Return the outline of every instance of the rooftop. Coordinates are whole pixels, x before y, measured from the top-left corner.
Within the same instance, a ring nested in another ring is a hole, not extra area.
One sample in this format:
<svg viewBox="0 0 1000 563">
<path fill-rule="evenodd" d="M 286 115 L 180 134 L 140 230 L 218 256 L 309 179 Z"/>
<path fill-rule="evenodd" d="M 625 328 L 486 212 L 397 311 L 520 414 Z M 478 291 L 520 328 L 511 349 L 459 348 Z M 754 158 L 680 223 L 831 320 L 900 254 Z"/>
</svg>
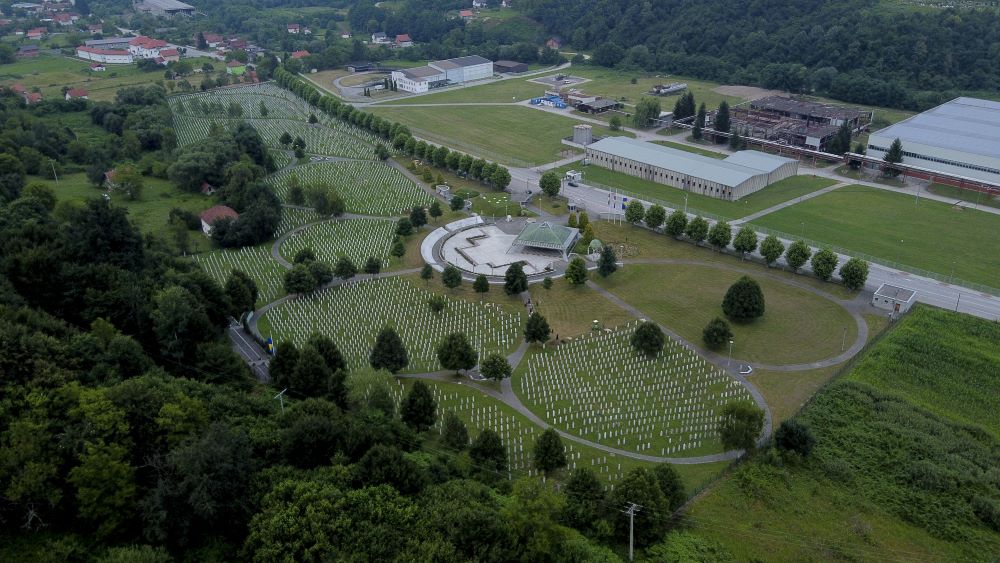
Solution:
<svg viewBox="0 0 1000 563">
<path fill-rule="evenodd" d="M 741 151 L 723 160 L 624 137 L 607 137 L 588 146 L 587 148 L 673 171 L 730 187 L 734 187 L 757 175 L 770 172 L 790 160 L 756 151 Z M 741 155 L 741 153 L 753 153 L 749 155 Z"/>
<path fill-rule="evenodd" d="M 768 109 L 785 112 L 827 118 L 852 119 L 859 117 L 866 112 L 856 109 L 795 99 L 782 96 L 768 96 L 751 102 L 752 107 L 760 109 Z"/>
<path fill-rule="evenodd" d="M 399 70 L 407 77 L 412 80 L 417 80 L 417 81 L 426 79 L 430 77 L 439 76 L 442 74 L 441 70 L 428 66 L 422 66 L 420 67 L 407 68 Z"/>
<path fill-rule="evenodd" d="M 484 64 L 492 64 L 492 62 L 485 58 L 477 55 L 471 55 L 462 57 L 436 61 L 428 63 L 433 66 L 445 70 L 450 70 Z"/>
<path fill-rule="evenodd" d="M 236 211 L 229 207 L 224 205 L 217 205 L 208 209 L 200 214 L 201 220 L 210 225 L 216 221 L 223 218 L 236 218 L 240 215 Z"/>
<path fill-rule="evenodd" d="M 89 47 L 102 47 L 108 45 L 119 44 L 123 45 L 128 43 L 131 38 L 119 37 L 113 37 L 109 38 L 99 39 L 85 41 L 85 45 Z"/>
<path fill-rule="evenodd" d="M 148 6 L 152 6 L 165 11 L 188 10 L 194 10 L 195 8 L 188 4 L 175 0 L 142 0 L 141 4 L 144 4 Z"/>
<path fill-rule="evenodd" d="M 891 139 L 898 138 L 902 141 L 905 151 L 907 142 L 993 157 L 1000 157 L 1000 102 L 964 97 L 960 97 L 883 129 L 872 133 L 872 137 L 881 137 Z"/>
<path fill-rule="evenodd" d="M 907 302 L 911 300 L 916 293 L 912 290 L 888 284 L 883 283 L 878 289 L 875 294 L 876 296 L 894 299 L 900 301 Z"/>
<path fill-rule="evenodd" d="M 573 243 L 579 233 L 578 229 L 568 227 L 547 222 L 528 223 L 516 238 L 513 244 L 561 250 L 566 248 Z"/>
</svg>

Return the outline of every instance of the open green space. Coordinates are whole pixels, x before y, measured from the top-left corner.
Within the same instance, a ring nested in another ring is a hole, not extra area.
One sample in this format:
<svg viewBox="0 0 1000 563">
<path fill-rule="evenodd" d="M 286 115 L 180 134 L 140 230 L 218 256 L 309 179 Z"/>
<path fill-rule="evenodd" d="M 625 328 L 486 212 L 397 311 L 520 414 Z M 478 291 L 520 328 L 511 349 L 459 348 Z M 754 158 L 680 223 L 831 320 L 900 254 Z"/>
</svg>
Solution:
<svg viewBox="0 0 1000 563">
<path fill-rule="evenodd" d="M 981 426 L 1000 439 L 1000 410 L 997 405 L 1000 394 L 1000 325 L 967 315 L 919 306 L 881 340 L 876 348 L 858 362 L 849 378 L 863 382 L 883 391 L 901 395 L 913 404 L 946 418 L 965 424 Z M 960 374 L 960 377 L 944 377 L 948 373 Z"/>
<path fill-rule="evenodd" d="M 691 192 L 593 165 L 581 168 L 577 162 L 555 169 L 561 175 L 570 170 L 582 171 L 584 183 L 601 185 L 631 192 L 640 197 L 661 201 L 674 207 L 684 209 L 686 200 L 688 212 L 703 212 L 731 219 L 736 219 L 802 196 L 834 184 L 833 180 L 816 176 L 800 175 L 787 178 L 737 201 L 729 201 Z"/>
<path fill-rule="evenodd" d="M 90 61 L 57 55 L 41 55 L 35 58 L 19 60 L 13 63 L 0 66 L 0 82 L 9 85 L 16 83 L 23 84 L 27 89 L 39 88 L 45 98 L 61 97 L 63 86 L 87 88 L 89 99 L 97 101 L 113 101 L 118 88 L 129 86 L 166 82 L 161 71 L 142 72 L 134 65 L 107 65 L 107 70 L 103 72 L 90 72 Z M 195 67 L 199 67 L 206 62 L 218 63 L 206 58 L 192 58 L 187 60 Z M 200 81 L 204 75 L 198 75 L 198 78 L 188 77 L 189 82 Z M 212 77 L 222 72 L 218 70 Z"/>
<path fill-rule="evenodd" d="M 956 201 L 962 201 L 978 205 L 996 208 L 1000 208 L 1000 198 L 994 196 L 990 196 L 977 191 L 959 188 L 952 186 L 934 183 L 927 188 L 929 192 L 945 197 L 952 198 Z"/>
<path fill-rule="evenodd" d="M 185 192 L 174 187 L 169 181 L 152 177 L 144 177 L 144 190 L 138 200 L 130 201 L 121 195 L 112 194 L 112 204 L 123 207 L 128 211 L 129 217 L 142 231 L 164 236 L 171 209 L 178 208 L 198 214 L 217 203 L 214 198 L 197 193 Z M 28 182 L 40 182 L 52 188 L 60 202 L 64 201 L 73 204 L 82 204 L 85 200 L 104 197 L 105 189 L 94 187 L 83 172 L 60 176 L 58 181 L 30 176 Z M 210 246 L 209 240 L 199 231 L 189 231 L 189 240 L 192 251 L 208 250 Z"/>
<path fill-rule="evenodd" d="M 845 327 L 847 331 L 846 341 L 849 345 L 857 336 L 857 325 L 848 312 L 838 304 L 802 289 L 765 276 L 754 276 L 762 288 L 766 304 L 765 315 L 748 324 L 730 323 L 734 336 L 732 354 L 734 359 L 773 364 L 787 364 L 812 362 L 840 354 Z M 727 288 L 745 273 L 706 265 L 669 264 L 665 265 L 628 265 L 607 279 L 594 278 L 600 285 L 697 346 L 702 347 L 702 331 L 712 318 L 724 316 L 721 305 Z M 719 352 L 728 354 L 728 349 Z"/>
<path fill-rule="evenodd" d="M 373 106 L 370 111 L 385 118 L 407 125 L 416 137 L 444 144 L 450 148 L 506 164 L 521 165 L 549 162 L 560 158 L 560 151 L 567 149 L 561 140 L 572 135 L 573 126 L 580 123 L 574 119 L 539 110 L 518 106 L 407 107 Z M 632 135 L 623 131 L 615 132 L 595 126 L 595 135 Z"/>
<path fill-rule="evenodd" d="M 717 431 L 720 409 L 729 401 L 752 400 L 748 390 L 740 383 L 676 340 L 668 339 L 662 352 L 652 359 L 637 353 L 628 342 L 639 322 L 635 321 L 617 329 L 588 334 L 561 345 L 533 351 L 519 366 L 512 382 L 513 388 L 526 406 L 540 418 L 567 432 L 607 446 L 656 456 L 687 457 L 723 452 Z"/>
<path fill-rule="evenodd" d="M 553 280 L 552 288 L 546 289 L 540 284 L 533 284 L 529 287 L 533 304 L 538 312 L 545 317 L 552 331 L 553 338 L 564 339 L 568 337 L 574 338 L 590 332 L 595 320 L 604 328 L 613 328 L 634 320 L 630 314 L 617 305 L 587 286 L 573 286 L 564 279 Z"/>
<path fill-rule="evenodd" d="M 722 159 L 727 158 L 728 154 L 714 150 L 706 149 L 701 148 L 682 143 L 663 140 L 665 141 L 652 141 L 656 144 L 700 155 L 718 159 Z"/>
<path fill-rule="evenodd" d="M 1000 531 L 990 519 L 1000 501 L 1000 485 L 994 476 L 1000 461 L 1000 443 L 996 435 L 996 377 L 984 388 L 985 375 L 976 369 L 997 360 L 981 350 L 996 351 L 997 327 L 990 321 L 919 306 L 875 345 L 846 378 L 828 386 L 809 402 L 798 419 L 809 427 L 817 442 L 809 458 L 776 462 L 774 456 L 761 455 L 737 469 L 691 507 L 687 519 L 693 533 L 721 544 L 738 560 L 993 561 L 1000 550 Z"/>
<path fill-rule="evenodd" d="M 915 267 L 949 277 L 994 287 L 1000 284 L 1000 239 L 983 234 L 996 232 L 1000 226 L 1000 216 L 925 199 L 917 201 L 913 196 L 853 184 L 756 219 L 754 224 L 856 252 L 871 255 L 902 268 Z"/>
</svg>

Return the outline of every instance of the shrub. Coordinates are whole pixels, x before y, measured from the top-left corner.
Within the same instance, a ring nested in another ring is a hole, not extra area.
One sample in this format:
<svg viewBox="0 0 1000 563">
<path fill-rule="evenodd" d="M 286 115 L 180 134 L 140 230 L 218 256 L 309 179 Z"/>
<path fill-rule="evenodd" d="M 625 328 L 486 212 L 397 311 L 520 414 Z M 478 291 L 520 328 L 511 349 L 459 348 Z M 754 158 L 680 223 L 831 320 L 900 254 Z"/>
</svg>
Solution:
<svg viewBox="0 0 1000 563">
<path fill-rule="evenodd" d="M 724 319 L 717 317 L 709 322 L 703 331 L 703 339 L 707 347 L 711 349 L 718 349 L 734 336 L 728 324 Z"/>
</svg>

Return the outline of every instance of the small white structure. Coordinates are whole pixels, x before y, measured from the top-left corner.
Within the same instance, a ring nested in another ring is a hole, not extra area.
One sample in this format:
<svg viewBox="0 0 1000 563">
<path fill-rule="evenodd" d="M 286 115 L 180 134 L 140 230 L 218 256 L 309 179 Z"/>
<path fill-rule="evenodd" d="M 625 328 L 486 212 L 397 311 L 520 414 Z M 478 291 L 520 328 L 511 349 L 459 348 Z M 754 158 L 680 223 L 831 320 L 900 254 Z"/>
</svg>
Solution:
<svg viewBox="0 0 1000 563">
<path fill-rule="evenodd" d="M 884 283 L 883 282 L 873 296 L 872 305 L 877 308 L 894 312 L 895 313 L 903 313 L 907 312 L 915 301 L 916 292 L 912 290 Z"/>
<path fill-rule="evenodd" d="M 203 234 L 210 237 L 214 224 L 218 221 L 224 219 L 236 219 L 240 216 L 236 211 L 229 207 L 224 205 L 215 205 L 200 214 Z"/>
</svg>

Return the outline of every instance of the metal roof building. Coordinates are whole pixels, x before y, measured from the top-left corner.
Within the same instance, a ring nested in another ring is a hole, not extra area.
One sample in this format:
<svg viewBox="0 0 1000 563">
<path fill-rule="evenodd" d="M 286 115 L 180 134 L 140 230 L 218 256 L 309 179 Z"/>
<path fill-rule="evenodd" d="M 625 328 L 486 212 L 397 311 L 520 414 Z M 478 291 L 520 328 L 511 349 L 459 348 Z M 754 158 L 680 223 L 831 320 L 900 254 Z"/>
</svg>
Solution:
<svg viewBox="0 0 1000 563">
<path fill-rule="evenodd" d="M 868 155 L 877 158 L 882 158 L 897 137 L 901 140 L 903 151 L 903 163 L 949 174 L 968 177 L 1000 186 L 1000 102 L 964 97 L 960 97 L 871 134 L 868 143 Z"/>
<path fill-rule="evenodd" d="M 399 89 L 408 92 L 419 93 L 448 84 L 461 83 L 488 78 L 493 75 L 493 62 L 477 55 L 461 57 L 431 62 L 425 66 L 402 69 L 391 73 L 392 80 L 396 82 Z"/>
<path fill-rule="evenodd" d="M 798 161 L 757 151 L 741 151 L 722 160 L 638 140 L 622 137 L 608 137 L 587 146 L 587 156 L 593 164 L 651 181 L 720 199 L 735 200 L 742 198 L 782 179 L 795 175 L 797 171 Z"/>
<path fill-rule="evenodd" d="M 514 241 L 511 246 L 525 246 L 550 250 L 559 250 L 565 258 L 580 236 L 578 229 L 547 222 L 528 223 Z"/>
</svg>

